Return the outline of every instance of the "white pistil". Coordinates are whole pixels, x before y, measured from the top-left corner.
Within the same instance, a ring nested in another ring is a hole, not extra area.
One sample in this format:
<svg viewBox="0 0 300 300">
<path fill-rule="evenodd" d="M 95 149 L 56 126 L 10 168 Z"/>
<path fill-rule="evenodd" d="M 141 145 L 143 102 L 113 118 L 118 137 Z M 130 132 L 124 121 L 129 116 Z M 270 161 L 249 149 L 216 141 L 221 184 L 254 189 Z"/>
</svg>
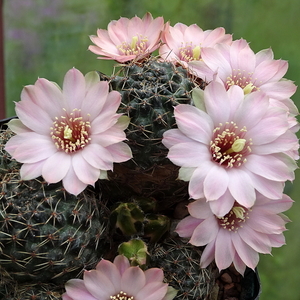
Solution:
<svg viewBox="0 0 300 300">
<path fill-rule="evenodd" d="M 134 49 L 135 51 L 136 47 L 138 40 L 138 36 L 133 36 L 132 39 L 130 47 L 133 51 Z"/>
<path fill-rule="evenodd" d="M 199 60 L 200 58 L 201 50 L 200 46 L 195 46 L 197 47 L 194 47 L 192 51 L 193 53 L 193 59 L 195 60 Z"/>
<path fill-rule="evenodd" d="M 70 129 L 68 125 L 66 125 L 64 131 L 64 138 L 67 139 L 72 140 L 72 129 Z"/>
<path fill-rule="evenodd" d="M 236 217 L 240 219 L 244 220 L 245 209 L 244 208 L 235 206 L 235 207 L 232 208 L 232 210 Z"/>
<path fill-rule="evenodd" d="M 246 85 L 243 89 L 245 95 L 251 93 L 253 89 L 257 88 L 251 83 L 250 83 Z"/>
</svg>

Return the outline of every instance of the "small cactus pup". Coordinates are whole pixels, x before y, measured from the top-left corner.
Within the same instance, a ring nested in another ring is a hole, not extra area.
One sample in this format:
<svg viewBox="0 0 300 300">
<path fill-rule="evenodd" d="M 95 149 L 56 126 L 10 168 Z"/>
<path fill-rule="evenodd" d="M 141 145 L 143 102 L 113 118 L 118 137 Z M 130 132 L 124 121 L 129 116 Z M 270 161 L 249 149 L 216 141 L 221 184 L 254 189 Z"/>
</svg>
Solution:
<svg viewBox="0 0 300 300">
<path fill-rule="evenodd" d="M 158 243 L 149 249 L 151 261 L 148 267 L 157 267 L 163 269 L 165 276 L 165 280 L 167 283 L 178 291 L 177 295 L 173 300 L 203 300 L 212 299 L 211 296 L 216 285 L 216 279 L 218 274 L 218 270 L 214 264 L 209 265 L 207 268 L 202 269 L 200 266 L 200 260 L 202 252 L 201 249 L 185 242 L 175 236 L 174 238 L 169 238 L 160 243 Z"/>
<path fill-rule="evenodd" d="M 102 256 L 106 246 L 106 231 L 107 225 L 106 208 L 100 207 L 93 191 L 87 190 L 77 196 L 72 195 L 66 192 L 60 183 L 48 185 L 41 177 L 27 181 L 20 180 L 19 169 L 20 165 L 15 163 L 3 148 L 6 139 L 10 134 L 8 129 L 1 132 L 0 183 L 1 181 L 0 192 L 0 263 L 3 269 L 14 279 L 19 282 L 56 282 L 60 283 L 80 275 L 83 269 L 93 268 Z"/>
<path fill-rule="evenodd" d="M 127 115 L 130 119 L 129 127 L 125 130 L 128 142 L 133 154 L 133 158 L 126 162 L 114 165 L 114 173 L 109 172 L 109 179 L 114 182 L 126 187 L 120 194 L 128 194 L 128 190 L 139 195 L 153 196 L 159 201 L 162 197 L 165 203 L 179 201 L 187 197 L 186 183 L 178 180 L 178 167 L 174 165 L 166 158 L 167 150 L 161 142 L 163 134 L 166 130 L 177 127 L 173 113 L 175 105 L 182 104 L 193 104 L 192 93 L 193 89 L 200 86 L 204 86 L 202 81 L 198 78 L 194 78 L 187 70 L 180 66 L 176 66 L 172 63 L 159 61 L 156 57 L 151 57 L 142 61 L 132 61 L 122 67 L 115 75 L 108 77 L 100 73 L 101 80 L 109 80 L 111 89 L 121 92 L 122 100 L 118 112 Z"/>
</svg>

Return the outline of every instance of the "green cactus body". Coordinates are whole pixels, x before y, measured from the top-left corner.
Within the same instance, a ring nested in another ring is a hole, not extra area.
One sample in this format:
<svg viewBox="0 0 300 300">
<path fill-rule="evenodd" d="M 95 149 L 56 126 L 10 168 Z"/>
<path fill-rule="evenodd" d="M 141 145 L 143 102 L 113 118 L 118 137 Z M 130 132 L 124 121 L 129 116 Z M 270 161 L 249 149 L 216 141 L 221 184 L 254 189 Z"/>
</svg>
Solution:
<svg viewBox="0 0 300 300">
<path fill-rule="evenodd" d="M 61 295 L 63 294 L 64 290 L 62 287 L 47 283 L 39 284 L 16 284 L 13 289 L 7 289 L 1 293 L 0 290 L 0 296 L 6 297 L 2 299 L 11 300 L 60 300 L 62 299 Z"/>
<path fill-rule="evenodd" d="M 60 183 L 48 185 L 40 178 L 27 181 L 21 181 L 19 173 L 19 169 L 7 154 L 3 155 L 4 151 L 1 147 L 1 167 L 0 180 L 1 184 L 0 197 L 0 264 L 11 277 L 19 282 L 39 281 L 44 282 L 57 282 L 61 283 L 66 280 L 77 276 L 85 269 L 93 268 L 102 256 L 105 246 L 107 217 L 105 215 L 105 209 L 101 209 L 92 192 L 86 191 L 77 197 L 66 193 Z M 7 134 L 2 132 L 2 143 Z"/>
<path fill-rule="evenodd" d="M 205 269 L 201 269 L 200 264 L 200 260 L 202 252 L 201 249 L 174 238 L 155 245 L 150 251 L 151 262 L 150 267 L 157 267 L 163 269 L 166 282 L 178 291 L 177 295 L 173 300 L 204 300 L 211 299 L 212 292 L 216 285 L 216 278 L 218 274 L 217 268 L 212 264 Z"/>
<path fill-rule="evenodd" d="M 192 104 L 191 92 L 195 87 L 199 85 L 184 68 L 175 66 L 171 63 L 167 62 L 160 62 L 153 58 L 140 63 L 134 62 L 123 67 L 118 75 L 108 78 L 100 74 L 101 80 L 109 80 L 111 89 L 121 92 L 122 98 L 122 102 L 119 109 L 119 113 L 124 113 L 130 117 L 130 123 L 127 129 L 126 134 L 128 141 L 133 153 L 133 159 L 127 162 L 120 164 L 114 165 L 114 172 L 109 174 L 110 180 L 117 182 L 126 187 L 127 191 L 121 191 L 128 194 L 128 188 L 131 188 L 131 193 L 135 193 L 139 195 L 153 196 L 158 200 L 163 197 L 165 203 L 168 199 L 168 195 L 172 198 L 171 202 L 188 197 L 187 194 L 186 183 L 176 180 L 178 176 L 178 167 L 173 165 L 167 158 L 167 150 L 161 142 L 164 132 L 169 129 L 176 128 L 176 125 L 173 113 L 174 107 L 179 104 Z"/>
</svg>

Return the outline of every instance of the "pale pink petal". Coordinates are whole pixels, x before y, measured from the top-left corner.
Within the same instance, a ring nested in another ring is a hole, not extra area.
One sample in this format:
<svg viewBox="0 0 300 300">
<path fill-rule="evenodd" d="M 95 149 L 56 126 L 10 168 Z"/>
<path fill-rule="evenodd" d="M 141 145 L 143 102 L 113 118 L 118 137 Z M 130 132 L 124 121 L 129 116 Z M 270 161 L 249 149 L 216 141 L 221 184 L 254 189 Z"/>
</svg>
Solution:
<svg viewBox="0 0 300 300">
<path fill-rule="evenodd" d="M 291 176 L 289 167 L 281 160 L 277 158 L 273 155 L 267 155 L 261 156 L 253 154 L 248 156 L 246 165 L 244 163 L 245 168 L 246 168 L 253 173 L 270 180 L 279 181 L 294 180 Z"/>
<path fill-rule="evenodd" d="M 211 156 L 208 149 L 208 146 L 205 145 L 194 141 L 190 141 L 192 142 L 184 143 L 180 143 L 174 146 L 169 149 L 168 158 L 176 165 L 184 167 L 198 167 L 202 162 L 202 160 L 208 160 Z"/>
<path fill-rule="evenodd" d="M 227 171 L 221 166 L 215 165 L 207 174 L 203 182 L 204 192 L 205 198 L 209 201 L 216 200 L 224 194 L 228 187 L 229 181 L 229 177 Z"/>
<path fill-rule="evenodd" d="M 177 125 L 180 131 L 188 137 L 194 140 L 202 143 L 209 144 L 213 128 L 213 122 L 211 118 L 204 112 L 195 107 L 190 105 L 186 105 L 182 104 L 175 107 L 174 109 L 174 113 L 176 120 Z"/>
<path fill-rule="evenodd" d="M 226 191 L 222 196 L 217 199 L 217 201 L 209 201 L 209 205 L 212 212 L 212 213 L 218 217 L 221 217 L 227 214 L 232 208 L 234 204 L 235 200 L 232 195 L 227 189 Z"/>
<path fill-rule="evenodd" d="M 87 93 L 85 97 L 85 101 L 82 102 L 81 109 L 83 113 L 88 113 L 90 117 L 91 120 L 93 120 L 98 116 L 106 102 L 106 99 L 108 95 L 109 91 L 109 85 L 107 81 L 99 81 L 99 82 L 91 86 L 87 91 Z"/>
<path fill-rule="evenodd" d="M 66 292 L 67 293 L 63 295 L 63 300 L 70 300 L 68 299 L 75 300 L 83 300 L 81 299 L 90 300 L 98 300 L 98 299 L 92 296 L 86 288 L 85 285 L 84 281 L 80 279 L 72 279 L 68 281 L 65 286 Z"/>
<path fill-rule="evenodd" d="M 216 217 L 212 215 L 199 224 L 195 229 L 191 238 L 189 242 L 194 245 L 197 246 L 203 246 L 209 243 L 216 238 L 217 234 L 218 234 L 219 228 L 218 224 L 215 218 Z"/>
<path fill-rule="evenodd" d="M 22 165 L 20 169 L 20 175 L 22 180 L 30 180 L 38 177 L 42 175 L 42 169 L 44 164 L 44 160 L 34 163 L 30 164 L 26 164 L 28 163 Z"/>
<path fill-rule="evenodd" d="M 118 163 L 126 161 L 132 158 L 132 154 L 131 149 L 128 145 L 122 142 L 120 143 L 118 143 L 111 145 L 105 148 L 110 152 L 110 153 L 114 162 Z"/>
<path fill-rule="evenodd" d="M 224 269 L 228 268 L 231 264 L 232 263 L 235 252 L 235 250 L 231 240 L 231 233 L 227 230 L 223 230 L 221 229 L 218 234 L 216 238 L 215 245 L 215 260 L 217 265 L 219 269 Z"/>
<path fill-rule="evenodd" d="M 201 268 L 205 268 L 214 260 L 215 256 L 215 240 L 214 240 L 206 245 L 204 250 L 201 256 L 200 262 L 200 266 Z"/>
<path fill-rule="evenodd" d="M 188 204 L 188 210 L 191 216 L 196 218 L 199 219 L 204 219 L 212 215 L 209 205 L 205 199 L 199 199 L 197 200 L 192 202 Z"/>
<path fill-rule="evenodd" d="M 109 299 L 111 295 L 112 296 L 120 292 L 119 290 L 116 290 L 113 284 L 110 279 L 106 276 L 106 274 L 100 271 L 96 270 L 89 270 L 91 271 L 86 271 L 85 270 L 83 279 L 84 279 L 85 286 L 89 293 L 93 295 L 96 299 Z"/>
<path fill-rule="evenodd" d="M 245 96 L 243 100 L 241 98 L 240 104 L 235 113 L 233 119 L 236 123 L 246 127 L 248 130 L 252 128 L 258 124 L 264 117 L 269 106 L 269 99 L 264 93 L 260 92 L 254 92 Z M 253 135 L 249 134 L 250 138 Z M 259 123 L 259 128 L 261 126 Z"/>
<path fill-rule="evenodd" d="M 100 144 L 94 144 L 96 143 L 87 145 L 85 151 L 82 151 L 82 156 L 89 164 L 95 168 L 97 168 L 103 170 L 112 170 L 113 168 L 113 158 L 109 150 L 105 148 Z"/>
<path fill-rule="evenodd" d="M 102 259 L 97 265 L 96 268 L 96 270 L 100 272 L 106 276 L 110 281 L 113 284 L 115 291 L 121 291 L 121 274 L 115 264 L 107 260 Z"/>
<path fill-rule="evenodd" d="M 12 130 L 14 133 L 18 134 L 30 132 L 32 131 L 27 127 L 18 119 L 11 119 L 7 124 L 7 125 L 11 131 Z"/>
<path fill-rule="evenodd" d="M 58 151 L 54 144 L 49 137 L 32 132 L 29 136 L 27 136 L 31 139 L 26 140 L 27 135 L 23 134 L 16 136 L 12 137 L 8 142 L 6 146 L 6 151 L 10 152 L 10 146 L 18 140 L 20 141 L 20 143 L 13 153 L 13 158 L 22 163 L 34 163 L 45 159 L 51 156 Z"/>
<path fill-rule="evenodd" d="M 146 280 L 146 284 L 157 281 L 163 282 L 164 278 L 164 274 L 162 269 L 156 268 L 150 268 L 152 269 L 148 269 L 144 272 Z"/>
<path fill-rule="evenodd" d="M 262 120 L 255 126 L 251 128 L 246 128 L 248 129 L 247 136 L 248 137 L 252 139 L 254 145 L 261 145 L 269 143 L 273 141 L 283 134 L 288 130 L 288 125 L 287 118 L 269 117 L 270 118 L 265 118 Z"/>
<path fill-rule="evenodd" d="M 146 279 L 143 271 L 138 267 L 132 267 L 125 270 L 126 271 L 122 274 L 121 285 L 121 290 L 126 292 L 129 295 L 137 295 L 140 290 L 144 287 L 146 283 Z"/>
<path fill-rule="evenodd" d="M 256 199 L 256 196 L 252 181 L 248 174 L 247 170 L 232 168 L 227 172 L 229 179 L 228 188 L 233 197 L 238 203 L 247 208 L 252 207 Z"/>
<path fill-rule="evenodd" d="M 62 151 L 58 151 L 44 161 L 44 164 L 42 169 L 42 173 L 43 177 L 47 182 L 51 183 L 55 183 L 63 179 L 67 173 L 70 167 L 71 163 L 71 156 Z"/>
<path fill-rule="evenodd" d="M 255 210 L 255 214 L 253 213 L 251 218 L 247 221 L 247 225 L 251 227 L 254 230 L 258 232 L 269 234 L 281 234 L 284 229 L 285 223 L 283 219 L 278 215 L 272 214 L 267 214 L 258 210 Z"/>
<path fill-rule="evenodd" d="M 74 171 L 78 179 L 84 183 L 88 185 L 89 184 L 93 185 L 96 182 L 100 175 L 100 169 L 96 168 L 91 165 L 84 159 L 83 154 L 82 152 L 78 152 L 72 156 L 72 165 L 74 169 Z"/>
<path fill-rule="evenodd" d="M 198 219 L 191 216 L 187 216 L 178 223 L 176 227 L 175 232 L 177 232 L 180 237 L 188 238 L 192 236 L 193 233 L 196 228 L 201 222 L 202 221 Z"/>
<path fill-rule="evenodd" d="M 234 264 L 234 266 L 239 273 L 243 275 L 246 269 L 246 265 L 239 256 L 237 252 L 236 251 L 233 262 Z"/>
<path fill-rule="evenodd" d="M 289 98 L 295 93 L 297 88 L 295 84 L 292 81 L 288 80 L 282 80 L 278 82 L 271 82 L 263 84 L 260 88 L 263 92 L 267 93 L 267 95 L 271 98 L 283 100 Z"/>
<path fill-rule="evenodd" d="M 163 135 L 163 139 L 162 142 L 165 147 L 170 148 L 175 145 L 182 142 L 184 143 L 193 141 L 192 140 L 192 139 L 183 134 L 179 129 L 172 129 L 165 131 Z"/>
<path fill-rule="evenodd" d="M 68 172 L 61 182 L 63 182 L 63 186 L 66 190 L 67 191 L 72 194 L 77 195 L 83 191 L 86 188 L 87 184 L 83 183 L 77 176 L 74 171 L 73 166 L 71 166 Z"/>
<path fill-rule="evenodd" d="M 128 267 L 129 269 L 130 265 L 129 261 L 125 256 L 121 255 L 117 255 L 119 256 L 116 256 L 113 263 L 117 266 L 117 268 L 119 271 L 122 276 L 123 274 Z"/>
<path fill-rule="evenodd" d="M 245 227 L 238 229 L 238 233 L 241 239 L 256 251 L 260 253 L 269 254 L 271 254 L 271 244 L 269 240 L 268 235 L 255 231 L 248 226 L 243 226 Z"/>
<path fill-rule="evenodd" d="M 51 127 L 53 123 L 53 121 L 50 117 L 48 113 L 34 103 L 29 101 L 21 101 L 16 103 L 16 108 L 15 106 L 16 113 L 17 115 L 24 125 L 40 134 L 46 134 L 50 135 Z"/>
<path fill-rule="evenodd" d="M 203 183 L 208 173 L 215 165 L 214 163 L 209 160 L 210 161 L 203 161 L 199 167 L 195 169 L 190 178 L 189 186 L 188 188 L 190 197 L 196 199 L 203 198 L 204 196 L 204 187 Z M 181 175 L 189 175 L 188 171 L 183 174 L 180 173 L 181 177 L 179 178 L 183 179 Z"/>
<path fill-rule="evenodd" d="M 213 121 L 215 126 L 219 126 L 219 123 L 224 123 L 229 120 L 228 119 L 230 115 L 230 109 L 228 95 L 225 89 L 224 85 L 221 84 L 216 82 L 211 82 L 205 89 L 204 97 L 205 101 L 206 108 L 207 114 L 211 117 Z M 244 98 L 240 99 L 241 100 Z"/>
<path fill-rule="evenodd" d="M 283 190 L 284 186 L 284 182 L 277 181 L 273 181 L 250 172 L 249 171 L 248 176 L 250 176 L 252 182 L 255 189 L 266 197 L 272 199 L 278 199 L 282 197 Z"/>
<path fill-rule="evenodd" d="M 69 111 L 70 110 L 71 111 L 74 109 L 81 109 L 83 101 L 85 97 L 85 79 L 82 73 L 77 70 L 78 69 L 73 68 L 67 72 L 64 78 L 63 85 L 63 94 L 67 101 Z"/>
<path fill-rule="evenodd" d="M 34 91 L 36 99 L 36 104 L 40 106 L 43 110 L 49 114 L 53 121 L 55 117 L 59 117 L 62 112 L 62 108 L 65 107 L 65 100 L 63 97 L 62 90 L 54 83 L 47 80 L 48 79 L 40 78 L 35 82 Z M 25 88 L 24 87 L 24 92 L 28 92 L 30 94 L 31 91 Z M 21 94 L 22 101 L 25 95 Z"/>
<path fill-rule="evenodd" d="M 233 234 L 231 236 L 233 244 L 238 254 L 241 259 L 249 268 L 254 269 L 257 265 L 259 260 L 259 256 L 258 253 L 243 241 L 238 234 Z"/>
<path fill-rule="evenodd" d="M 151 282 L 143 287 L 136 295 L 134 298 L 137 300 L 144 300 L 161 299 L 165 296 L 167 292 L 168 286 L 166 283 L 158 282 Z"/>
</svg>

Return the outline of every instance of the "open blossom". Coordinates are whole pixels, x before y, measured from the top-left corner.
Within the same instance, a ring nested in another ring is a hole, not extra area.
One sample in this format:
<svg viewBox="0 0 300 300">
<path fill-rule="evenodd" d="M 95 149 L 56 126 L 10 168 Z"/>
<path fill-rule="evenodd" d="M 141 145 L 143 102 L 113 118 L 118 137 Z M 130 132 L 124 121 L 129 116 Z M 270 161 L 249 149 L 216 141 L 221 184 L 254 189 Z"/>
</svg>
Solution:
<svg viewBox="0 0 300 300">
<path fill-rule="evenodd" d="M 123 17 L 116 21 L 115 20 L 110 22 L 107 30 L 101 29 L 97 29 L 97 36 L 92 35 L 90 38 L 95 45 L 89 46 L 89 50 L 95 54 L 100 55 L 98 59 L 112 59 L 122 63 L 135 59 L 139 60 L 150 54 L 158 48 L 160 44 L 160 39 L 161 33 L 164 27 L 164 21 L 162 17 L 158 17 L 154 19 L 150 13 L 148 13 L 141 19 L 136 16 L 131 19 L 125 18 Z"/>
<path fill-rule="evenodd" d="M 213 30 L 209 30 L 203 31 L 199 26 L 195 24 L 188 26 L 184 24 L 180 23 L 175 24 L 174 27 L 170 26 L 168 21 L 162 35 L 162 40 L 164 43 L 159 49 L 159 53 L 162 59 L 175 63 L 179 63 L 187 67 L 190 61 L 200 61 L 202 54 L 202 50 L 207 47 L 212 47 L 219 43 L 223 43 L 230 44 L 232 41 L 232 36 L 229 34 L 225 34 L 225 29 L 220 27 Z"/>
<path fill-rule="evenodd" d="M 292 205 L 293 201 L 287 196 L 283 195 L 282 199 L 271 200 L 258 193 L 255 204 L 252 208 L 247 208 L 235 202 L 230 211 L 225 216 L 217 216 L 212 212 L 208 203 L 203 199 L 196 200 L 188 205 L 190 215 L 179 222 L 175 231 L 182 237 L 186 238 L 190 238 L 189 242 L 196 246 L 202 246 L 206 245 L 201 257 L 200 266 L 204 268 L 208 266 L 214 259 L 219 270 L 225 269 L 230 266 L 232 262 L 239 273 L 244 274 L 246 266 L 253 269 L 257 266 L 259 259 L 259 253 L 270 254 L 272 247 L 280 247 L 285 244 L 285 239 L 283 233 L 285 226 L 289 219 L 281 213 L 289 209 Z"/>
<path fill-rule="evenodd" d="M 58 85 L 43 78 L 38 79 L 34 85 L 25 86 L 21 95 L 21 101 L 16 104 L 16 112 L 19 119 L 10 121 L 9 126 L 16 134 L 7 142 L 5 149 L 14 158 L 23 164 L 20 171 L 22 180 L 29 180 L 41 176 L 49 183 L 55 183 L 62 180 L 64 188 L 69 192 L 76 195 L 82 191 L 89 184 L 93 185 L 99 178 L 105 177 L 107 170 L 113 170 L 113 162 L 124 162 L 132 157 L 130 147 L 123 142 L 126 138 L 124 131 L 128 124 L 127 118 L 116 113 L 121 101 L 121 95 L 115 91 L 109 92 L 108 82 L 100 81 L 96 72 L 89 73 L 85 76 L 79 71 L 73 68 L 66 73 L 61 91 Z"/>
<path fill-rule="evenodd" d="M 287 73 L 288 66 L 288 62 L 283 60 L 274 60 L 274 55 L 271 49 L 262 50 L 255 54 L 245 39 L 234 40 L 231 45 L 223 43 L 217 45 L 213 48 L 204 48 L 201 55 L 201 61 L 192 61 L 189 65 L 197 76 L 208 82 L 215 80 L 223 83 L 227 90 L 233 85 L 238 85 L 243 89 L 246 94 L 259 90 L 264 92 L 271 98 L 281 100 L 290 98 L 296 92 L 296 85 L 291 81 L 282 78 Z"/>
<path fill-rule="evenodd" d="M 209 201 L 214 214 L 223 215 L 229 211 L 235 201 L 248 208 L 255 204 L 255 190 L 272 199 L 279 199 L 282 195 L 283 185 L 286 180 L 293 180 L 296 164 L 293 158 L 287 154 L 298 145 L 298 140 L 295 134 L 289 130 L 288 118 L 285 110 L 270 106 L 269 98 L 263 93 L 258 91 L 245 95 L 242 89 L 238 86 L 231 86 L 227 92 L 223 84 L 212 82 L 203 90 L 194 91 L 203 95 L 199 101 L 193 96 L 196 106 L 181 104 L 173 108 L 178 128 L 165 131 L 162 142 L 169 149 L 168 158 L 176 165 L 180 166 L 179 179 L 189 181 L 189 196 L 194 199 L 205 198 Z"/>
<path fill-rule="evenodd" d="M 95 270 L 85 271 L 83 276 L 83 280 L 79 279 L 71 279 L 65 284 L 66 293 L 62 295 L 62 300 L 106 300 L 110 299 L 117 300 L 170 300 L 174 298 L 174 293 L 168 293 L 168 284 L 163 283 L 164 275 L 162 270 L 157 268 L 153 268 L 143 271 L 138 266 L 130 266 L 128 259 L 124 256 L 120 255 L 115 258 L 113 263 L 104 259 L 99 262 Z"/>
</svg>

